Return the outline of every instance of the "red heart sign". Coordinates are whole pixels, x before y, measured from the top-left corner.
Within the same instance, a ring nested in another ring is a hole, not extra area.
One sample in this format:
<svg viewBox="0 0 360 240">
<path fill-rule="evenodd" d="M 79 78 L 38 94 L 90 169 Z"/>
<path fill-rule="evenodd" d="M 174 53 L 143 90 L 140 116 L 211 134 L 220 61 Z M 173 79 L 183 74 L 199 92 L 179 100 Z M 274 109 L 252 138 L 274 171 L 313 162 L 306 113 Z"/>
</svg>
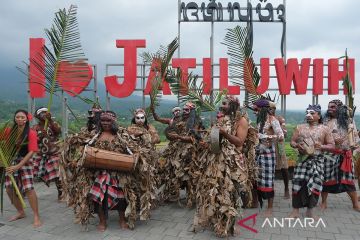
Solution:
<svg viewBox="0 0 360 240">
<path fill-rule="evenodd" d="M 78 61 L 74 63 L 71 63 L 67 61 L 64 61 L 59 64 L 58 69 L 57 80 L 61 88 L 71 96 L 75 96 L 79 94 L 87 87 L 91 80 L 93 75 L 93 71 L 91 65 L 90 65 L 83 61 Z"/>
</svg>

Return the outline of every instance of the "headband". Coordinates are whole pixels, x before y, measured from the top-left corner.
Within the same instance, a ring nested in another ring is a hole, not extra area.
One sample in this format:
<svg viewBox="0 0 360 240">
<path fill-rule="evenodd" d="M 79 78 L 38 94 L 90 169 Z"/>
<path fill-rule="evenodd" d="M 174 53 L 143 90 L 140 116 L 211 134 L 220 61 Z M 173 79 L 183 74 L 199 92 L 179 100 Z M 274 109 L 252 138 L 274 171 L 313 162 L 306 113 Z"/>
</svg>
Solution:
<svg viewBox="0 0 360 240">
<path fill-rule="evenodd" d="M 144 110 L 140 108 L 136 109 L 134 112 L 134 116 L 135 116 L 140 113 L 144 114 L 146 117 L 146 113 L 145 110 Z"/>
<path fill-rule="evenodd" d="M 195 107 L 195 104 L 190 101 L 188 103 L 187 101 L 183 108 L 195 109 L 196 105 Z"/>
<path fill-rule="evenodd" d="M 328 103 L 333 103 L 334 104 L 338 107 L 342 106 L 343 104 L 343 102 L 341 100 L 337 99 L 331 101 Z"/>
<path fill-rule="evenodd" d="M 228 95 L 224 98 L 227 99 L 231 102 L 234 102 L 240 105 L 239 99 L 236 97 L 232 95 Z"/>
<path fill-rule="evenodd" d="M 261 98 L 253 102 L 253 106 L 254 105 L 260 108 L 275 108 L 276 110 L 276 104 L 273 102 L 265 98 Z"/>
<path fill-rule="evenodd" d="M 181 108 L 179 107 L 175 107 L 172 109 L 172 113 L 174 113 L 176 111 L 181 111 Z"/>
<path fill-rule="evenodd" d="M 42 107 L 44 108 L 41 108 L 36 111 L 36 115 L 38 115 L 43 112 L 48 112 L 48 108 Z"/>
<path fill-rule="evenodd" d="M 305 110 L 314 110 L 316 112 L 321 113 L 321 106 L 318 104 L 314 105 L 309 105 L 307 109 Z"/>
<path fill-rule="evenodd" d="M 114 113 L 108 112 L 102 112 L 100 116 L 100 118 L 109 120 L 114 121 L 116 120 L 116 115 Z"/>
</svg>

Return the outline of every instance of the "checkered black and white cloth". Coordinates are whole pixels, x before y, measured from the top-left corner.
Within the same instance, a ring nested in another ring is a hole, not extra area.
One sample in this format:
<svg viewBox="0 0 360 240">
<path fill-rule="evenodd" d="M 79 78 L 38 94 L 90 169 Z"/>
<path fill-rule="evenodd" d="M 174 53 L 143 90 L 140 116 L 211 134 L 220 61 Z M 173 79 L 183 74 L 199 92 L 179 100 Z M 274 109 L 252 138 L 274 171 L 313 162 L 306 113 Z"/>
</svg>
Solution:
<svg viewBox="0 0 360 240">
<path fill-rule="evenodd" d="M 340 183 L 343 184 L 349 184 L 353 185 L 354 183 L 353 182 L 355 178 L 354 173 L 354 164 L 352 161 L 352 171 L 350 172 L 344 172 L 340 169 L 343 159 L 344 158 L 342 154 L 338 154 L 328 153 L 324 156 L 326 157 L 324 164 L 324 185 L 335 185 Z"/>
<path fill-rule="evenodd" d="M 119 179 L 106 170 L 99 170 L 94 183 L 93 184 L 89 193 L 90 196 L 93 200 L 101 205 L 104 200 L 106 201 L 107 205 L 108 208 L 111 209 L 116 206 L 120 199 L 124 197 L 124 193 L 121 188 L 120 185 Z M 105 199 L 105 196 L 107 196 L 107 199 Z"/>
<path fill-rule="evenodd" d="M 324 177 L 324 159 L 325 159 L 323 155 L 316 155 L 314 156 L 310 156 L 306 159 L 299 163 L 297 165 L 294 170 L 294 174 L 292 182 L 293 186 L 292 187 L 293 194 L 297 194 L 300 190 L 304 183 L 305 182 L 308 189 L 308 193 L 310 196 L 312 192 L 317 195 L 321 194 Z"/>
<path fill-rule="evenodd" d="M 275 161 L 276 157 L 275 146 L 273 145 L 269 147 L 266 147 L 265 145 L 259 144 L 256 150 L 256 160 L 259 167 L 259 178 L 257 182 L 257 189 L 264 192 L 268 192 L 273 191 L 274 184 L 275 166 Z"/>
<path fill-rule="evenodd" d="M 34 176 L 36 176 L 43 179 L 47 183 L 54 179 L 59 178 L 60 174 L 59 169 L 59 164 L 60 158 L 59 154 L 42 156 L 41 154 L 39 155 L 36 154 L 33 158 L 34 170 Z"/>
<path fill-rule="evenodd" d="M 14 178 L 19 189 L 23 194 L 27 191 L 34 189 L 33 178 L 33 164 L 31 160 L 31 158 L 27 163 L 17 171 L 16 170 L 13 174 Z M 6 176 L 5 181 L 5 186 L 8 187 L 12 186 L 12 184 L 9 176 Z M 19 157 L 13 161 L 13 165 L 15 165 L 19 163 L 23 158 L 24 157 Z"/>
</svg>

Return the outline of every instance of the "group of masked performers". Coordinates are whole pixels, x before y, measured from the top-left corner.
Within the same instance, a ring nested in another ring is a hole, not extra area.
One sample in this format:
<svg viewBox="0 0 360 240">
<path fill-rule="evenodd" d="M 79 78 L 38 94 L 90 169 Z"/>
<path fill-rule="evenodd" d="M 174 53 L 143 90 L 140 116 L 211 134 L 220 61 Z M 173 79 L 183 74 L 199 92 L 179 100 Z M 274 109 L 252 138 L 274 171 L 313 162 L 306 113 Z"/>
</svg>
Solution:
<svg viewBox="0 0 360 240">
<path fill-rule="evenodd" d="M 172 108 L 172 118 L 163 118 L 158 115 L 154 106 L 149 107 L 154 120 L 167 125 L 165 134 L 170 143 L 159 152 L 155 145 L 161 141 L 154 126 L 149 123 L 147 114 L 144 109 L 135 109 L 130 125 L 126 128 L 118 125 L 116 113 L 109 111 L 105 111 L 96 105 L 90 110 L 87 125 L 81 131 L 66 138 L 61 151 L 58 142 L 61 129 L 46 108 L 40 108 L 34 113 L 39 122 L 30 129 L 28 113 L 22 110 L 15 112 L 13 127 L 7 130 L 8 134 L 14 132 L 18 134 L 17 143 L 20 147 L 12 166 L 6 169 L 6 173 L 14 176 L 21 192 L 27 195 L 34 214 L 34 228 L 41 225 L 36 194 L 33 185 L 34 175 L 48 185 L 52 180 L 56 184 L 59 200 L 63 200 L 74 209 L 76 223 L 87 224 L 94 213 L 98 214 L 99 222 L 96 228 L 100 231 L 106 231 L 109 210 L 118 210 L 120 227 L 133 229 L 137 219 L 146 220 L 150 219 L 150 212 L 156 203 L 177 202 L 182 206 L 181 188 L 185 190 L 185 204 L 188 208 L 195 207 L 193 226 L 195 231 L 201 228 L 211 228 L 217 236 L 224 237 L 235 233 L 236 221 L 241 215 L 241 208 L 256 207 L 258 200 L 262 208 L 264 198 L 267 202 L 266 217 L 272 216 L 273 208 L 275 171 L 280 169 L 284 184 L 284 199 L 290 199 L 288 166 L 286 157 L 284 139 L 287 133 L 285 119 L 275 114 L 276 104 L 267 98 L 261 98 L 253 102 L 252 108 L 256 116 L 256 125 L 252 125 L 247 114 L 236 97 L 224 96 L 216 120 L 209 129 L 205 129 L 194 103 L 188 102 L 182 108 L 178 107 Z M 354 167 L 352 156 L 359 142 L 357 131 L 351 116 L 351 110 L 339 100 L 330 101 L 324 120 L 319 105 L 310 105 L 306 110 L 305 124 L 296 125 L 290 145 L 299 152 L 299 161 L 295 168 L 292 183 L 292 202 L 293 210 L 289 217 L 300 217 L 299 209 L 307 207 L 306 217 L 314 217 L 313 209 L 322 195 L 321 209 L 326 209 L 328 193 L 348 192 L 355 210 L 360 211 L 354 181 Z M 88 156 L 101 153 L 111 155 L 128 164 L 123 170 L 98 162 L 90 164 Z M 8 195 L 18 211 L 11 221 L 25 217 L 25 213 L 11 185 L 11 181 L 7 175 L 6 184 Z M 218 142 L 213 143 L 217 133 Z"/>
</svg>

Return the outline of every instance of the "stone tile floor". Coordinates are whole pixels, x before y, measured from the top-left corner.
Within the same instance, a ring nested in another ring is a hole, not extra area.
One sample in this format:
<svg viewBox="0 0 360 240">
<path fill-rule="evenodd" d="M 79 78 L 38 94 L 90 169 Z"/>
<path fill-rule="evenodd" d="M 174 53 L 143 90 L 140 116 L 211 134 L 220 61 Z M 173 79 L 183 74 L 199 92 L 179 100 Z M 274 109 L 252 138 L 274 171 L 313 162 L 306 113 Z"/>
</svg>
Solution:
<svg viewBox="0 0 360 240">
<path fill-rule="evenodd" d="M 217 239 L 213 233 L 207 230 L 194 234 L 191 227 L 194 210 L 184 209 L 175 204 L 161 206 L 154 210 L 150 220 L 146 222 L 138 222 L 134 231 L 119 229 L 117 223 L 118 218 L 115 211 L 110 212 L 108 229 L 103 233 L 96 232 L 97 219 L 92 219 L 87 231 L 81 226 L 73 223 L 73 214 L 72 209 L 66 207 L 65 203 L 57 203 L 55 186 L 48 188 L 42 183 L 36 183 L 36 190 L 39 198 L 40 212 L 44 225 L 37 229 L 32 229 L 32 215 L 30 207 L 26 208 L 27 218 L 8 223 L 7 218 L 15 213 L 14 207 L 10 205 L 9 200 L 5 196 L 4 213 L 0 218 L 0 240 L 58 240 L 62 239 L 89 240 L 95 239 L 116 240 L 167 240 L 204 239 Z M 261 216 L 263 210 L 253 209 L 246 209 L 243 213 L 243 219 L 258 213 L 254 227 L 250 218 L 245 224 L 255 229 L 257 234 L 240 226 L 240 235 L 235 237 L 228 237 L 232 239 L 292 239 L 296 240 L 309 239 L 339 239 L 343 240 L 350 239 L 360 239 L 360 213 L 353 210 L 349 199 L 346 193 L 334 195 L 329 195 L 328 209 L 324 213 L 316 211 L 323 221 L 316 227 L 307 226 L 303 228 L 299 222 L 291 222 L 289 228 L 289 220 L 285 219 L 291 210 L 291 201 L 282 198 L 283 190 L 283 185 L 281 181 L 276 181 L 276 196 L 274 200 L 274 215 L 278 221 L 284 220 L 284 226 L 274 225 L 274 219 L 270 219 L 270 225 L 267 220 L 264 225 L 265 218 Z M 300 218 L 301 222 L 304 225 L 304 218 Z"/>
</svg>

